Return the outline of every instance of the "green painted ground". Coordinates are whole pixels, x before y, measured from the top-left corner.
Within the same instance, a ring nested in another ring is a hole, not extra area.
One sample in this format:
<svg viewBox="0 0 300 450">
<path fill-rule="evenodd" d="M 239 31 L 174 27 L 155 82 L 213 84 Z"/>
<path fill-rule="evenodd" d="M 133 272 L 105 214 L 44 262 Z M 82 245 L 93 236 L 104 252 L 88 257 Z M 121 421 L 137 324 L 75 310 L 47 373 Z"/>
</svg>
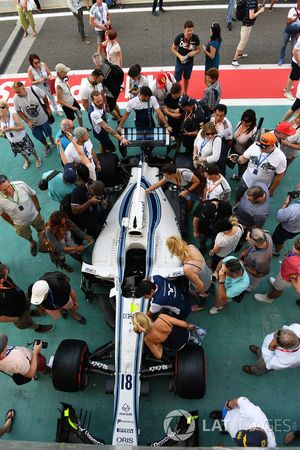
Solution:
<svg viewBox="0 0 300 450">
<path fill-rule="evenodd" d="M 298 388 L 299 368 L 270 374 L 261 378 L 255 378 L 242 372 L 241 365 L 254 361 L 254 356 L 247 348 L 251 343 L 260 345 L 264 336 L 282 325 L 300 321 L 300 309 L 295 303 L 297 296 L 293 291 L 287 291 L 285 295 L 272 305 L 260 304 L 254 301 L 251 295 L 246 296 L 241 304 L 234 303 L 218 316 L 210 316 L 207 310 L 194 315 L 189 320 L 208 329 L 205 345 L 207 357 L 207 395 L 200 401 L 188 401 L 180 399 L 169 393 L 167 380 L 156 380 L 151 385 L 150 396 L 141 398 L 140 409 L 141 445 L 163 436 L 163 420 L 167 413 L 176 408 L 199 409 L 200 421 L 200 446 L 230 445 L 231 441 L 217 432 L 205 431 L 213 425 L 208 416 L 211 410 L 220 407 L 225 400 L 243 395 L 259 405 L 276 424 L 276 433 L 278 444 L 282 444 L 283 432 L 295 422 L 298 429 L 300 424 Z M 104 379 L 92 374 L 87 391 L 71 394 L 54 391 L 50 378 L 42 377 L 37 381 L 18 387 L 4 375 L 0 373 L 1 413 L 3 419 L 7 409 L 14 407 L 18 412 L 12 435 L 4 435 L 6 439 L 54 442 L 59 401 L 71 402 L 77 408 L 85 408 L 92 412 L 91 432 L 111 443 L 113 397 L 104 395 Z M 45 336 L 50 348 L 43 353 L 49 358 L 63 338 L 85 339 L 92 350 L 113 338 L 113 332 L 106 326 L 99 308 L 95 305 L 86 303 L 79 288 L 80 278 L 80 269 L 76 262 L 70 261 L 75 270 L 71 276 L 72 284 L 79 294 L 82 314 L 87 318 L 87 325 L 82 326 L 70 319 L 57 321 L 55 331 Z M 10 266 L 12 278 L 24 289 L 46 271 L 55 270 L 47 255 L 40 254 L 35 258 L 31 257 L 27 243 L 16 236 L 13 229 L 1 221 L 0 260 Z M 23 180 L 35 189 L 43 171 L 61 168 L 58 156 L 55 152 L 45 160 L 41 169 L 30 168 L 25 172 L 22 168 L 21 157 L 14 158 L 6 141 L 2 138 L 0 142 L 1 160 L 1 173 L 5 173 L 12 180 Z M 272 231 L 275 227 L 274 214 L 284 198 L 287 191 L 296 187 L 299 181 L 299 163 L 295 162 L 288 172 L 272 200 L 270 217 L 265 227 Z M 1 324 L 0 331 L 9 334 L 9 344 L 23 345 L 37 337 L 33 331 L 18 330 L 11 324 Z M 283 115 L 286 107 L 256 107 L 257 116 L 265 116 L 265 127 L 272 127 Z M 45 192 L 38 191 L 43 213 L 45 220 L 58 205 L 49 198 Z M 245 108 L 231 107 L 228 115 L 234 126 Z M 273 259 L 272 274 L 276 276 L 279 266 L 279 259 Z M 264 291 L 269 286 L 266 280 L 262 286 Z M 41 144 L 37 144 L 38 154 L 42 152 Z M 41 323 L 49 323 L 49 319 L 42 318 Z M 56 122 L 55 131 L 59 128 Z"/>
</svg>

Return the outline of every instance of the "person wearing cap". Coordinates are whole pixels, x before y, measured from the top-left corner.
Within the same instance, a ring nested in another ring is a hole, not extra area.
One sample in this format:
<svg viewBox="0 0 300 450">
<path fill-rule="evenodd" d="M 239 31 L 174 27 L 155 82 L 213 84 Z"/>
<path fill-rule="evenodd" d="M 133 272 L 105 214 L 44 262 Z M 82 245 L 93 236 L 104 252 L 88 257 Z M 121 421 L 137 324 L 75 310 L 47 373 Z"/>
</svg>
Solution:
<svg viewBox="0 0 300 450">
<path fill-rule="evenodd" d="M 281 296 L 284 290 L 290 287 L 293 287 L 297 293 L 300 293 L 300 239 L 296 239 L 291 250 L 286 254 L 280 266 L 280 270 L 276 277 L 270 277 L 269 281 L 272 287 L 270 291 L 266 294 L 258 293 L 254 295 L 255 300 L 265 303 L 272 304 L 275 298 L 277 298 Z M 300 307 L 300 300 L 296 300 L 296 304 Z"/>
<path fill-rule="evenodd" d="M 285 326 L 269 334 L 265 337 L 261 348 L 255 345 L 250 345 L 249 350 L 256 355 L 257 360 L 255 365 L 244 365 L 242 368 L 245 373 L 259 376 L 263 375 L 273 370 L 283 370 L 289 368 L 295 368 L 300 366 L 300 324 L 296 323 L 286 326 Z"/>
<path fill-rule="evenodd" d="M 48 179 L 47 188 L 49 197 L 54 201 L 61 202 L 66 195 L 71 194 L 75 187 L 75 184 L 77 177 L 76 169 L 74 163 L 66 163 L 64 167 L 63 173 L 52 170 L 45 172 L 42 176 L 42 180 L 44 180 L 50 175 L 54 173 L 52 172 L 57 172 L 55 176 L 49 180 Z M 39 183 L 39 189 L 44 190 L 40 184 Z"/>
<path fill-rule="evenodd" d="M 65 311 L 70 311 L 72 318 L 81 324 L 86 324 L 86 319 L 77 312 L 79 305 L 76 293 L 69 283 L 69 278 L 61 272 L 55 271 L 57 272 L 47 272 L 37 281 L 29 286 L 28 291 L 28 296 L 31 300 L 31 304 L 38 306 L 46 311 L 46 313 L 50 315 L 53 320 L 56 320 L 62 317 L 66 318 L 67 314 Z"/>
<path fill-rule="evenodd" d="M 279 223 L 275 229 L 272 236 L 274 245 L 275 246 L 273 254 L 275 256 L 279 256 L 280 252 L 284 245 L 286 241 L 295 237 L 300 233 L 300 189 L 294 191 L 295 197 L 289 193 L 279 209 L 276 214 L 276 219 Z"/>
<path fill-rule="evenodd" d="M 30 302 L 28 301 L 24 291 L 16 285 L 14 281 L 8 276 L 9 272 L 9 268 L 4 264 L 0 262 L 0 323 L 12 322 L 18 329 L 26 329 L 30 328 L 37 332 L 42 333 L 50 332 L 54 329 L 54 325 L 43 325 L 35 323 L 31 317 Z"/>
<path fill-rule="evenodd" d="M 54 147 L 55 145 L 51 126 L 49 122 L 49 118 L 52 114 L 48 98 L 44 91 L 43 91 L 37 87 L 25 87 L 23 83 L 19 81 L 14 82 L 12 87 L 15 94 L 13 101 L 14 101 L 14 109 L 22 120 L 27 123 L 32 132 L 33 136 L 45 146 L 45 157 L 49 156 L 52 146 Z M 36 159 L 36 167 L 41 167 L 41 161 Z M 51 145 L 47 142 L 46 138 L 50 138 Z"/>
<path fill-rule="evenodd" d="M 90 26 L 93 27 L 96 33 L 97 38 L 98 52 L 101 56 L 102 48 L 102 43 L 105 39 L 105 32 L 109 30 L 111 25 L 110 17 L 110 13 L 109 13 L 107 4 L 101 0 L 97 0 L 93 5 L 90 10 L 89 15 Z"/>
<path fill-rule="evenodd" d="M 35 191 L 22 181 L 18 181 L 10 182 L 5 175 L 0 175 L 0 214 L 3 220 L 13 226 L 17 234 L 24 239 L 28 240 L 30 244 L 30 251 L 32 256 L 36 256 L 38 251 L 37 242 L 33 239 L 32 234 L 31 227 L 35 228 L 39 236 L 40 236 L 44 229 L 45 224 L 40 212 L 41 208 Z"/>
<path fill-rule="evenodd" d="M 97 238 L 103 226 L 105 219 L 105 211 L 107 207 L 106 201 L 103 197 L 104 193 L 104 185 L 102 181 L 90 181 L 85 184 L 76 187 L 71 195 L 71 208 L 73 215 L 73 222 L 83 231 L 84 231 L 95 239 Z"/>
<path fill-rule="evenodd" d="M 179 106 L 183 112 L 181 119 L 181 134 L 183 146 L 185 147 L 187 153 L 192 153 L 194 148 L 194 142 L 199 131 L 205 123 L 209 122 L 211 114 L 207 106 L 203 101 L 199 101 L 184 94 L 179 101 Z"/>
<path fill-rule="evenodd" d="M 61 105 L 64 112 L 67 118 L 74 121 L 76 115 L 80 127 L 84 126 L 83 125 L 81 109 L 79 104 L 72 94 L 68 82 L 69 79 L 68 74 L 71 70 L 71 69 L 62 63 L 58 63 L 55 67 L 56 75 L 55 86 L 57 97 L 57 102 Z"/>
<path fill-rule="evenodd" d="M 200 41 L 199 36 L 193 33 L 194 29 L 194 24 L 191 20 L 187 20 L 184 24 L 184 32 L 176 36 L 172 45 L 171 49 L 172 53 L 176 56 L 175 71 L 174 75 L 177 82 L 183 78 L 183 89 L 185 94 L 187 94 L 189 83 L 190 78 L 192 73 L 194 62 L 194 57 L 201 52 Z"/>
<path fill-rule="evenodd" d="M 300 135 L 295 127 L 289 122 L 280 122 L 276 127 L 274 133 L 278 140 L 280 145 L 280 149 L 282 150 L 285 155 L 287 159 L 287 168 L 300 153 Z"/>
<path fill-rule="evenodd" d="M 8 336 L 4 334 L 0 334 L 0 371 L 4 372 L 10 375 L 19 374 L 30 379 L 36 378 L 37 371 L 38 372 L 48 376 L 51 372 L 51 368 L 47 365 L 45 356 L 41 354 L 42 346 L 42 341 L 38 342 L 34 341 L 33 351 L 26 347 L 16 346 L 8 346 Z"/>
<path fill-rule="evenodd" d="M 161 108 L 164 105 L 164 101 L 169 93 L 171 92 L 172 84 L 176 82 L 175 78 L 174 77 L 171 73 L 167 72 L 159 72 L 150 87 L 154 96 L 155 96 Z"/>
<path fill-rule="evenodd" d="M 158 120 L 167 128 L 169 132 L 172 132 L 172 129 L 169 125 L 165 117 L 160 108 L 157 100 L 153 94 L 151 89 L 147 86 L 142 86 L 139 91 L 138 95 L 130 100 L 127 104 L 126 110 L 122 117 L 117 129 L 118 132 L 120 133 L 123 126 L 132 111 L 136 112 L 135 113 L 135 127 L 142 130 L 154 128 L 155 124 L 153 116 L 153 110 L 157 114 Z"/>
<path fill-rule="evenodd" d="M 73 15 L 76 18 L 78 27 L 78 32 L 80 36 L 81 40 L 82 43 L 88 45 L 91 43 L 88 39 L 88 37 L 85 33 L 84 25 L 83 12 L 84 7 L 83 4 L 83 0 L 67 0 L 67 4 Z"/>
<path fill-rule="evenodd" d="M 104 106 L 103 96 L 97 90 L 93 90 L 91 94 L 91 100 L 92 102 L 89 108 L 89 117 L 93 130 L 93 134 L 96 139 L 100 142 L 100 149 L 102 153 L 109 151 L 116 152 L 116 148 L 109 136 L 109 134 L 115 137 L 119 142 L 121 146 L 125 146 L 130 143 L 125 139 L 116 131 L 110 127 L 107 123 L 107 118 L 105 113 Z"/>
<path fill-rule="evenodd" d="M 213 275 L 218 282 L 214 301 L 214 305 L 209 311 L 210 314 L 215 315 L 219 313 L 235 298 L 241 296 L 248 287 L 250 282 L 249 277 L 241 261 L 237 258 L 233 256 L 227 256 L 219 262 L 217 267 Z"/>
<path fill-rule="evenodd" d="M 104 104 L 106 100 L 105 95 L 103 91 L 103 87 L 101 82 L 103 78 L 103 75 L 100 69 L 94 69 L 90 75 L 86 78 L 82 78 L 80 86 L 79 95 L 82 101 L 82 104 L 87 113 L 92 102 L 91 93 L 96 90 L 100 93 L 103 98 Z"/>
<path fill-rule="evenodd" d="M 221 410 L 214 410 L 209 415 L 211 419 L 217 420 L 223 422 L 221 427 L 222 431 L 227 431 L 235 443 L 240 447 L 265 447 L 272 448 L 276 447 L 276 443 L 275 436 L 270 425 L 267 417 L 259 407 L 255 405 L 246 397 L 241 397 L 229 400 L 228 399 Z"/>
<path fill-rule="evenodd" d="M 234 213 L 238 218 L 239 222 L 246 228 L 253 227 L 251 226 L 263 227 L 267 218 L 269 214 L 270 204 L 269 191 L 267 187 L 264 183 L 257 182 L 245 192 L 239 202 L 234 209 Z"/>
<path fill-rule="evenodd" d="M 244 164 L 248 162 L 247 168 L 243 174 L 242 179 L 236 191 L 236 203 L 240 200 L 242 196 L 248 188 L 254 185 L 258 182 L 261 182 L 268 186 L 270 197 L 274 195 L 275 190 L 280 183 L 285 173 L 287 164 L 285 155 L 276 145 L 277 139 L 273 132 L 269 132 L 261 135 L 259 142 L 256 142 L 249 147 L 242 155 L 240 155 L 237 162 L 240 164 Z M 229 156 L 229 160 L 233 157 Z"/>
<path fill-rule="evenodd" d="M 260 284 L 262 279 L 270 272 L 270 265 L 272 260 L 273 246 L 273 242 L 271 236 L 267 231 L 254 227 L 247 233 L 246 237 L 249 247 L 240 254 L 240 259 L 241 259 L 250 279 L 250 284 L 246 291 L 252 291 Z"/>
<path fill-rule="evenodd" d="M 95 181 L 96 179 L 96 170 L 100 172 L 101 168 L 100 163 L 96 154 L 93 148 L 93 145 L 90 139 L 86 128 L 82 127 L 77 127 L 74 131 L 74 138 L 70 133 L 66 133 L 66 135 L 70 141 L 70 143 L 65 150 L 64 155 L 68 163 L 78 164 L 82 162 L 89 168 L 90 174 L 90 178 Z"/>
</svg>

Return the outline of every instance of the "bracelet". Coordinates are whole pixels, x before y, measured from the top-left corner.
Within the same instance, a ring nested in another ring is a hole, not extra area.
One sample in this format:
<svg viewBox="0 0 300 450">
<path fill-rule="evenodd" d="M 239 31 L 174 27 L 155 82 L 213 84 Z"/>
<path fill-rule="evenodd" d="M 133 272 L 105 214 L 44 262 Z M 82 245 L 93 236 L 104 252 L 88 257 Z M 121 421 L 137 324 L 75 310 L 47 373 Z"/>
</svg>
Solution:
<svg viewBox="0 0 300 450">
<path fill-rule="evenodd" d="M 224 283 L 225 285 L 225 281 L 219 281 L 218 283 L 223 285 Z"/>
</svg>

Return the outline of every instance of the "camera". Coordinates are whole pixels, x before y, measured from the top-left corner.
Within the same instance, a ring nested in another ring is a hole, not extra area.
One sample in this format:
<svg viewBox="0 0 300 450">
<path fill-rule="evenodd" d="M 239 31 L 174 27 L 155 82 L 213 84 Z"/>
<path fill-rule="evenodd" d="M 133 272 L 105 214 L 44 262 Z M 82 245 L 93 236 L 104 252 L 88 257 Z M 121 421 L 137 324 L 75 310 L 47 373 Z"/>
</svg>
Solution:
<svg viewBox="0 0 300 450">
<path fill-rule="evenodd" d="M 288 192 L 288 196 L 289 195 L 291 200 L 293 200 L 299 198 L 300 194 L 300 189 L 296 190 Z"/>
<path fill-rule="evenodd" d="M 44 341 L 39 340 L 39 339 L 35 340 L 34 340 L 33 344 L 37 344 L 38 345 L 42 342 L 42 348 L 44 349 L 48 348 L 48 343 Z"/>
</svg>

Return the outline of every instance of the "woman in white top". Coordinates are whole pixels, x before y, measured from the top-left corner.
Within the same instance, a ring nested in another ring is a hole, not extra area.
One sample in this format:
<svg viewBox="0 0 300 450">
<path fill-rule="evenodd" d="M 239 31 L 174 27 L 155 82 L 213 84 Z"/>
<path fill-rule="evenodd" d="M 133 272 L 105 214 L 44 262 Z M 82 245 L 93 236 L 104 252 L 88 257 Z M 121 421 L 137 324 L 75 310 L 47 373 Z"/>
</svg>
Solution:
<svg viewBox="0 0 300 450">
<path fill-rule="evenodd" d="M 57 75 L 55 83 L 58 104 L 62 105 L 63 112 L 64 111 L 67 118 L 74 121 L 76 115 L 78 120 L 79 126 L 82 127 L 83 125 L 81 109 L 79 104 L 73 96 L 71 92 L 70 87 L 68 83 L 69 78 L 68 73 L 71 69 L 63 64 L 62 63 L 58 63 L 55 68 Z"/>
<path fill-rule="evenodd" d="M 119 66 L 122 67 L 122 55 L 121 48 L 117 40 L 117 32 L 114 30 L 109 30 L 107 33 L 107 37 L 108 39 L 101 45 L 106 48 L 106 52 L 107 60 L 111 63 Z"/>
<path fill-rule="evenodd" d="M 23 167 L 24 171 L 30 166 L 29 156 L 33 155 L 37 167 L 41 167 L 41 161 L 38 157 L 36 152 L 32 141 L 26 132 L 23 124 L 17 113 L 9 111 L 9 106 L 7 102 L 0 100 L 0 131 L 5 135 L 9 142 L 11 146 L 13 152 L 15 156 L 19 153 L 22 155 L 25 160 Z"/>
<path fill-rule="evenodd" d="M 195 312 L 205 308 L 205 299 L 211 286 L 212 276 L 212 272 L 208 267 L 202 254 L 194 245 L 188 244 L 178 236 L 170 236 L 166 242 L 168 248 L 172 256 L 176 256 L 182 263 L 185 276 L 190 280 L 191 290 L 195 297 L 196 305 L 192 305 L 191 311 Z"/>
<path fill-rule="evenodd" d="M 40 88 L 47 96 L 50 100 L 52 105 L 53 110 L 55 111 L 58 116 L 62 116 L 62 112 L 58 110 L 58 106 L 52 93 L 50 89 L 50 80 L 52 75 L 47 65 L 43 62 L 41 62 L 40 57 L 36 54 L 30 54 L 29 59 L 30 65 L 28 69 L 28 77 L 32 86 L 36 86 Z"/>
<path fill-rule="evenodd" d="M 143 86 L 149 86 L 148 80 L 147 79 L 141 72 L 142 70 L 140 65 L 138 64 L 134 64 L 136 65 L 131 66 L 128 71 L 129 81 L 129 90 L 130 98 L 136 97 L 139 93 L 140 88 Z"/>
<path fill-rule="evenodd" d="M 218 134 L 215 125 L 211 122 L 207 122 L 202 128 L 199 132 L 194 142 L 193 163 L 195 168 L 201 165 L 205 165 L 207 163 L 211 163 L 213 162 L 218 163 L 221 154 L 222 144 L 222 139 Z"/>
<path fill-rule="evenodd" d="M 256 115 L 255 111 L 251 109 L 248 109 L 242 114 L 240 122 L 237 125 L 233 137 L 233 142 L 231 150 L 231 153 L 242 155 L 247 148 L 253 143 L 253 139 L 255 134 L 257 130 L 256 123 Z M 231 179 L 237 180 L 241 179 L 243 174 L 247 167 L 248 163 L 244 164 L 238 164 L 238 174 L 231 175 Z"/>
<path fill-rule="evenodd" d="M 244 232 L 243 226 L 238 223 L 238 220 L 234 215 L 229 218 L 225 218 L 219 219 L 215 225 L 215 228 L 219 231 L 215 239 L 214 245 L 213 249 L 209 252 L 212 257 L 211 264 L 211 269 L 214 271 L 217 267 L 219 262 L 224 258 L 234 252 Z"/>
</svg>

